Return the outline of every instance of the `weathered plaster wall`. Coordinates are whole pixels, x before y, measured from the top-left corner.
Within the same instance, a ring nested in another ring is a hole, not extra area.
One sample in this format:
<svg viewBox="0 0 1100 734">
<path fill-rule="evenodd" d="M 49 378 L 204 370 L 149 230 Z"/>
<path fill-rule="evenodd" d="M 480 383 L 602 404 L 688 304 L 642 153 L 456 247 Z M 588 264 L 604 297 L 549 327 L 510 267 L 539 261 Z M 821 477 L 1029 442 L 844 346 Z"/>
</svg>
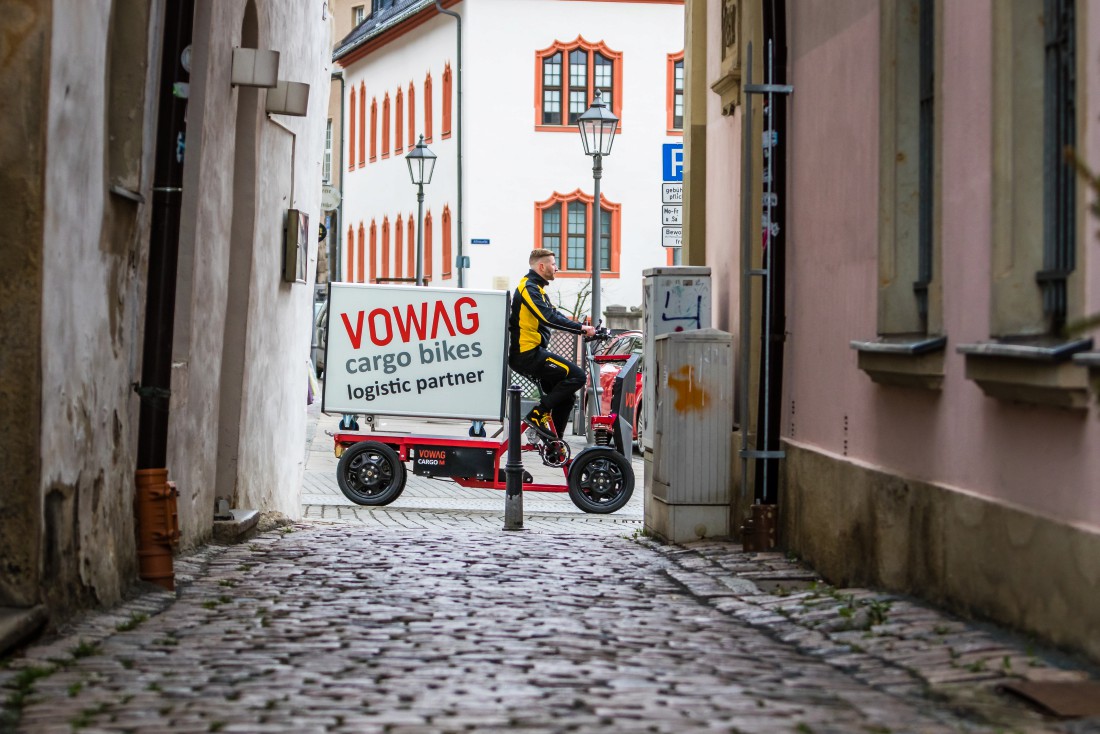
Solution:
<svg viewBox="0 0 1100 734">
<path fill-rule="evenodd" d="M 786 545 L 837 585 L 872 585 L 922 596 L 969 616 L 995 620 L 1070 649 L 1080 650 L 1100 660 L 1100 534 L 1093 528 L 1052 519 L 1029 510 L 985 498 L 958 488 L 925 482 L 884 471 L 855 460 L 787 440 L 786 481 L 780 497 L 782 532 Z"/>
<path fill-rule="evenodd" d="M 0 122 L 0 197 L 8 213 L 8 225 L 0 229 L 0 259 L 5 265 L 5 275 L 0 281 L 0 452 L 5 458 L 0 478 L 0 606 L 27 606 L 37 602 L 41 546 L 37 541 L 41 532 L 40 459 L 39 455 L 42 336 L 42 283 L 44 214 L 45 125 L 51 30 L 51 4 L 25 0 L 4 4 L 4 27 L 0 34 L 0 99 L 5 100 Z"/>
<path fill-rule="evenodd" d="M 115 602 L 136 573 L 132 507 L 138 402 L 130 383 L 140 380 L 147 210 L 134 202 L 108 194 L 108 153 L 107 100 L 110 82 L 108 48 L 112 38 L 111 4 L 71 1 L 54 4 L 51 50 L 45 182 L 45 224 L 43 254 L 41 491 L 43 512 L 43 578 L 45 594 L 55 612 L 71 604 Z M 148 157 L 141 154 L 150 129 L 139 121 L 146 106 L 138 104 L 139 124 L 131 129 L 133 183 L 147 182 Z M 134 67 L 143 68 L 149 63 L 146 37 L 138 35 L 113 48 Z M 134 92 L 140 101 L 142 90 L 139 77 Z"/>
<path fill-rule="evenodd" d="M 240 44 L 245 0 L 215 4 L 198 3 L 195 20 L 195 61 L 192 77 L 175 339 L 169 469 L 180 489 L 180 519 L 184 545 L 194 545 L 209 537 L 214 507 L 219 414 L 220 394 L 228 288 L 247 288 L 247 324 L 238 369 L 244 370 L 234 506 L 300 514 L 298 491 L 303 468 L 308 358 L 317 239 L 309 237 L 308 284 L 289 284 L 281 282 L 283 226 L 288 207 L 308 212 L 311 236 L 319 219 L 320 179 L 329 84 L 325 60 L 331 52 L 330 28 L 320 4 L 257 2 L 260 47 L 281 51 L 279 78 L 310 83 L 309 117 L 301 118 L 262 114 L 266 91 L 258 91 L 260 111 L 255 120 L 256 180 L 234 182 L 238 90 L 229 86 L 232 47 Z M 230 284 L 229 280 L 230 247 L 252 248 L 250 281 Z M 250 243 L 230 237 L 234 216 L 254 205 L 255 226 Z"/>
</svg>

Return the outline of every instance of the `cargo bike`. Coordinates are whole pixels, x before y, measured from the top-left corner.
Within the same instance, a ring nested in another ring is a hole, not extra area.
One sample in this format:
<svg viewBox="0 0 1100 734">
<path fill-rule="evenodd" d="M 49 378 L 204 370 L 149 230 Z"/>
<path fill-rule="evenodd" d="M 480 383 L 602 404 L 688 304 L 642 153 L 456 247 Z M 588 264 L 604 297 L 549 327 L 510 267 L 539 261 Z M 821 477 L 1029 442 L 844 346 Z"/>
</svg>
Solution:
<svg viewBox="0 0 1100 734">
<path fill-rule="evenodd" d="M 346 498 L 361 506 L 382 506 L 394 502 L 405 490 L 409 470 L 417 476 L 451 481 L 466 488 L 506 489 L 504 466 L 509 448 L 505 420 L 505 390 L 511 379 L 506 363 L 508 292 L 480 291 L 331 283 L 326 346 L 326 375 L 322 410 L 350 415 L 398 415 L 469 420 L 473 423 L 466 436 L 351 430 L 345 420 L 333 435 L 339 488 Z M 568 443 L 524 423 L 521 450 L 525 459 L 537 457 L 542 465 L 561 470 L 563 481 L 537 480 L 529 471 L 523 471 L 523 491 L 568 492 L 571 501 L 584 512 L 604 514 L 620 510 L 632 497 L 636 478 L 630 461 L 637 367 L 637 356 L 630 358 L 615 380 L 610 412 L 588 417 L 588 445 L 574 455 Z M 585 369 L 596 375 L 592 345 L 610 336 L 603 328 L 584 341 Z M 485 436 L 484 421 L 501 421 L 502 427 L 494 436 Z M 440 373 L 438 365 L 461 362 L 459 370 Z M 598 380 L 588 380 L 588 390 L 598 389 Z M 602 403 L 592 395 L 589 406 L 598 406 Z M 382 379 L 373 377 L 381 367 Z"/>
</svg>

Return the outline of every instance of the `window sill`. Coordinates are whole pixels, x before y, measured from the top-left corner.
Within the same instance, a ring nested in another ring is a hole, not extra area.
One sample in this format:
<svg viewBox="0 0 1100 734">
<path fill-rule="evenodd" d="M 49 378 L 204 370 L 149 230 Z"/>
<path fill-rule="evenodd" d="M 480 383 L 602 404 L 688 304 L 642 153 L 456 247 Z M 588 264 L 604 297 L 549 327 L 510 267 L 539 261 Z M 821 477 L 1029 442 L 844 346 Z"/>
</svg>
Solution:
<svg viewBox="0 0 1100 734">
<path fill-rule="evenodd" d="M 562 132 L 571 133 L 579 135 L 579 129 L 576 123 L 564 125 L 540 124 L 535 124 L 535 130 L 539 132 Z M 617 126 L 616 135 L 621 134 L 623 127 L 621 123 Z"/>
<path fill-rule="evenodd" d="M 666 136 L 683 137 L 684 133 L 682 127 L 677 129 L 670 129 L 666 130 Z"/>
<path fill-rule="evenodd" d="M 1100 401 L 1100 352 L 1093 351 L 1079 353 L 1073 356 L 1073 361 L 1077 364 L 1087 368 L 1093 392 Z"/>
<path fill-rule="evenodd" d="M 1084 339 L 1067 342 L 1045 338 L 1019 339 L 960 345 L 956 351 L 966 357 L 966 377 L 976 383 L 986 395 L 997 399 L 1037 405 L 1076 409 L 1085 409 L 1088 401 L 1088 376 L 1071 358 L 1076 354 L 1091 349 L 1092 339 Z"/>
<path fill-rule="evenodd" d="M 592 274 L 589 272 L 568 272 L 558 271 L 555 277 L 562 278 L 571 278 L 575 279 L 580 278 L 591 278 Z M 619 279 L 619 273 L 617 272 L 601 271 L 600 274 L 601 278 L 614 279 Z"/>
<path fill-rule="evenodd" d="M 930 337 L 921 335 L 899 337 L 885 337 L 871 341 L 853 340 L 849 345 L 858 352 L 858 367 L 876 383 L 889 386 L 933 390 L 941 390 L 944 376 L 944 353 L 947 341 L 947 336 Z"/>
</svg>

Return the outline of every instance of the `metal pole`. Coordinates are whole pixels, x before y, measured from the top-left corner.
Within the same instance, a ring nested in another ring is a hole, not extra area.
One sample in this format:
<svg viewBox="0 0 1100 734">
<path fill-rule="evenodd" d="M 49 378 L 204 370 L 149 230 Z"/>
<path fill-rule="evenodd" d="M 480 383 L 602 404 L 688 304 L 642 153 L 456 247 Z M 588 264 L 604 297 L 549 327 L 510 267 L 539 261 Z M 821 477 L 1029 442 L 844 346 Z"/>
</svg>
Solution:
<svg viewBox="0 0 1100 734">
<path fill-rule="evenodd" d="M 752 180 L 752 95 L 746 94 L 742 109 L 742 135 L 743 141 L 741 167 L 741 259 L 739 356 L 739 418 L 741 437 L 741 498 L 745 499 L 748 483 L 748 434 L 750 422 L 749 413 L 750 327 L 751 294 L 752 278 L 751 192 Z M 745 80 L 752 83 L 752 46 L 751 41 L 748 45 Z"/>
<path fill-rule="evenodd" d="M 423 267 L 423 205 L 424 199 L 423 182 L 418 185 L 418 211 L 417 234 L 416 267 L 416 286 L 424 286 Z"/>
<path fill-rule="evenodd" d="M 763 344 L 764 363 L 761 372 L 761 379 L 763 383 L 763 424 L 762 433 L 764 442 L 763 451 L 769 451 L 771 447 L 768 443 L 770 435 L 769 426 L 771 392 L 770 388 L 773 273 L 772 221 L 773 167 L 773 156 L 775 143 L 773 119 L 774 105 L 774 94 L 769 91 L 766 98 L 765 115 L 767 119 L 765 133 L 767 145 L 766 149 L 765 198 L 765 274 L 763 302 L 765 321 L 764 325 Z M 768 499 L 767 492 L 769 472 L 772 460 L 766 457 L 762 461 L 762 483 L 759 501 L 766 504 Z M 772 42 L 769 38 L 767 45 L 767 76 L 765 83 L 770 86 L 774 84 L 772 51 Z"/>
<path fill-rule="evenodd" d="M 600 324 L 601 314 L 600 295 L 601 291 L 600 278 L 601 271 L 600 250 L 600 227 L 601 223 L 600 192 L 600 182 L 602 175 L 602 156 L 598 153 L 593 157 L 594 199 L 592 207 L 593 217 L 591 253 L 592 261 L 592 279 L 591 283 L 592 291 L 592 326 Z"/>
<path fill-rule="evenodd" d="M 521 391 L 519 386 L 513 384 L 508 390 L 508 441 L 507 460 L 505 468 L 506 487 L 505 496 L 505 518 L 503 530 L 510 531 L 523 530 L 523 506 L 522 489 L 523 467 L 521 459 L 521 434 L 520 403 Z"/>
</svg>

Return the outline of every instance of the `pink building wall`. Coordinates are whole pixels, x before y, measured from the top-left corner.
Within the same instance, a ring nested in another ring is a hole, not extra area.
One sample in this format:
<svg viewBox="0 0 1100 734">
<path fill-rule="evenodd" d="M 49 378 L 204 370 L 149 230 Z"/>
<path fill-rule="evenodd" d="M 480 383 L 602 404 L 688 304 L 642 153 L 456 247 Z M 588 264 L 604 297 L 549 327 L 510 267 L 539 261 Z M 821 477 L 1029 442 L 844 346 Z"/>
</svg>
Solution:
<svg viewBox="0 0 1100 734">
<path fill-rule="evenodd" d="M 1086 412 L 1026 406 L 988 398 L 965 374 L 965 361 L 956 346 L 990 339 L 990 283 L 992 236 L 992 0 L 943 4 L 943 81 L 940 87 L 943 123 L 941 218 L 944 328 L 948 339 L 942 392 L 879 386 L 857 367 L 857 355 L 848 342 L 875 338 L 878 231 L 879 3 L 869 0 L 836 3 L 828 0 L 789 2 L 790 80 L 796 89 L 790 103 L 788 261 L 788 335 L 784 385 L 783 437 L 809 448 L 892 474 L 942 485 L 1065 523 L 1100 529 L 1100 412 L 1094 392 Z M 1079 139 L 1093 165 L 1099 167 L 1100 59 L 1095 43 L 1078 49 L 1092 68 L 1081 104 L 1088 106 Z M 1100 223 L 1090 222 L 1084 263 L 1088 307 L 1100 311 L 1100 250 L 1095 233 Z M 1100 13 L 1084 13 L 1088 39 L 1100 39 Z"/>
</svg>

